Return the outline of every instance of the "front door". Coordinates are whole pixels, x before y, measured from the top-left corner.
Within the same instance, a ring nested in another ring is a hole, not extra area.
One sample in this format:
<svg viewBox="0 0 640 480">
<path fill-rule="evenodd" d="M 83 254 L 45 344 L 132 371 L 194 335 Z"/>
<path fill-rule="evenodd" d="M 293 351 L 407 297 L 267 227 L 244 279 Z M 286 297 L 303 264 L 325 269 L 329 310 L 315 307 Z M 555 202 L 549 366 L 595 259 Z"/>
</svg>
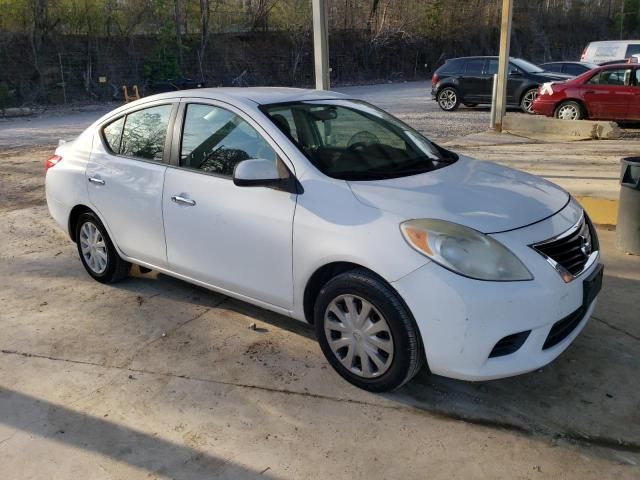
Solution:
<svg viewBox="0 0 640 480">
<path fill-rule="evenodd" d="M 94 139 L 93 148 L 86 171 L 88 194 L 93 207 L 104 221 L 114 242 L 126 256 L 160 267 L 166 266 L 166 252 L 162 214 L 162 195 L 166 164 L 169 157 L 167 131 L 175 104 L 165 103 L 145 107 L 117 118 L 99 131 Z"/>
<path fill-rule="evenodd" d="M 585 83 L 583 97 L 588 109 L 589 117 L 593 119 L 610 120 L 624 120 L 628 118 L 628 114 L 629 106 L 634 96 L 631 88 L 632 72 L 632 68 L 618 68 L 616 69 L 609 69 L 600 71 Z"/>
<path fill-rule="evenodd" d="M 230 107 L 208 102 L 184 104 L 179 115 L 182 120 L 178 165 L 167 169 L 164 186 L 163 207 L 169 268 L 175 272 L 222 289 L 289 310 L 293 302 L 292 271 L 292 244 L 293 220 L 297 196 L 277 189 L 262 187 L 237 187 L 232 180 L 233 169 L 238 162 L 251 158 L 261 158 L 279 162 L 281 168 L 287 168 L 275 146 L 266 140 L 256 123 Z"/>
</svg>

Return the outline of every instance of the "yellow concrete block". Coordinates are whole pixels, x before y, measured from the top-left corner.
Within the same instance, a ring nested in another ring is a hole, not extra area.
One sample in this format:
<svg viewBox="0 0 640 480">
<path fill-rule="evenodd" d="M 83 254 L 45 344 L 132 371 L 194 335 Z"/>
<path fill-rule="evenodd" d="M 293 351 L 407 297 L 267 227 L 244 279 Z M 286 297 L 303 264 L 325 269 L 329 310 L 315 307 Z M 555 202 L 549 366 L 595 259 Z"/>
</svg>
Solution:
<svg viewBox="0 0 640 480">
<path fill-rule="evenodd" d="M 601 198 L 584 196 L 577 196 L 576 198 L 587 212 L 593 223 L 600 225 L 616 225 L 618 212 L 618 200 L 605 199 Z"/>
</svg>

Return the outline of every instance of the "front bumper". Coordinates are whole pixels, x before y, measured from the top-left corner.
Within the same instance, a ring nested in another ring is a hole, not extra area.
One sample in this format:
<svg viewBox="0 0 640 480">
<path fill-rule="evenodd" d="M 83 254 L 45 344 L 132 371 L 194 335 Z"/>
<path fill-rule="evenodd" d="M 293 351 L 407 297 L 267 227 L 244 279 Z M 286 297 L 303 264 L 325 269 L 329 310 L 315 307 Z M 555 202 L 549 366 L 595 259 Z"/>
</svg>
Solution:
<svg viewBox="0 0 640 480">
<path fill-rule="evenodd" d="M 555 112 L 556 101 L 549 100 L 545 100 L 544 97 L 539 97 L 534 101 L 533 108 L 534 113 L 551 117 L 553 117 Z"/>
<path fill-rule="evenodd" d="M 501 378 L 536 370 L 552 361 L 566 349 L 585 326 L 596 304 L 595 300 L 584 307 L 569 333 L 551 347 L 543 348 L 551 330 L 556 323 L 570 316 L 583 307 L 583 281 L 598 269 L 598 261 L 570 283 L 565 283 L 557 272 L 536 252 L 526 245 L 533 243 L 524 239 L 541 240 L 559 225 L 564 225 L 561 213 L 543 222 L 516 231 L 493 235 L 523 260 L 534 276 L 534 280 L 518 282 L 489 282 L 470 279 L 451 272 L 431 262 L 392 284 L 411 309 L 420 330 L 428 364 L 433 373 L 453 378 L 474 381 Z M 523 344 L 514 352 L 503 356 L 489 357 L 496 344 L 504 337 L 526 331 L 530 331 Z"/>
</svg>

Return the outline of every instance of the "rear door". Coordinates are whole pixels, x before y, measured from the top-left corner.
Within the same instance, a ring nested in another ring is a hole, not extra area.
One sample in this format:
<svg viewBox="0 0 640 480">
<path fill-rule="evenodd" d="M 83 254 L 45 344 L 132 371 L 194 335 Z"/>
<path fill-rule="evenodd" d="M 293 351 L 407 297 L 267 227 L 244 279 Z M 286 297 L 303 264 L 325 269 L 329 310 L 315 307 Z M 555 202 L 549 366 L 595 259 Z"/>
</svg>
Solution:
<svg viewBox="0 0 640 480">
<path fill-rule="evenodd" d="M 177 108 L 175 103 L 164 101 L 145 105 L 111 121 L 98 131 L 93 150 L 86 171 L 88 194 L 93 207 L 104 221 L 114 242 L 126 256 L 161 267 L 166 266 L 166 252 L 162 214 L 162 199 L 163 185 L 169 153 L 170 139 L 167 132 Z"/>
<path fill-rule="evenodd" d="M 466 60 L 464 70 L 460 78 L 460 84 L 464 101 L 468 103 L 483 103 L 488 101 L 491 96 L 491 87 L 490 82 L 487 82 L 488 75 L 484 71 L 486 60 L 483 58 L 471 58 Z"/>
<path fill-rule="evenodd" d="M 632 80 L 632 68 L 623 68 L 605 69 L 597 73 L 586 82 L 582 87 L 583 95 L 583 99 L 587 107 L 590 118 L 606 120 L 623 120 L 628 118 L 629 107 L 634 97 L 633 88 L 631 84 Z"/>
</svg>

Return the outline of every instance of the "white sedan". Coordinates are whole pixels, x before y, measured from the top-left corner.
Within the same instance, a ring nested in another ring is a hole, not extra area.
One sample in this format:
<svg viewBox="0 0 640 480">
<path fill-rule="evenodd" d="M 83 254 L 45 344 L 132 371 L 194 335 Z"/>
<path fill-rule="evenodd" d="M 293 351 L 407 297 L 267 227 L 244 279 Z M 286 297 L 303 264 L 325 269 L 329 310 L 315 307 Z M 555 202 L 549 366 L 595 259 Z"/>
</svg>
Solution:
<svg viewBox="0 0 640 480">
<path fill-rule="evenodd" d="M 313 324 L 323 352 L 336 371 L 352 384 L 371 391 L 389 391 L 409 381 L 425 364 L 433 373 L 459 379 L 484 380 L 514 375 L 537 369 L 555 359 L 582 330 L 593 310 L 603 277 L 596 232 L 582 208 L 563 189 L 536 176 L 458 155 L 432 143 L 415 130 L 372 105 L 336 93 L 282 88 L 184 90 L 145 98 L 108 113 L 84 131 L 75 141 L 61 145 L 47 162 L 46 191 L 50 213 L 75 242 L 86 272 L 99 282 L 110 283 L 125 279 L 134 263 Z"/>
</svg>

